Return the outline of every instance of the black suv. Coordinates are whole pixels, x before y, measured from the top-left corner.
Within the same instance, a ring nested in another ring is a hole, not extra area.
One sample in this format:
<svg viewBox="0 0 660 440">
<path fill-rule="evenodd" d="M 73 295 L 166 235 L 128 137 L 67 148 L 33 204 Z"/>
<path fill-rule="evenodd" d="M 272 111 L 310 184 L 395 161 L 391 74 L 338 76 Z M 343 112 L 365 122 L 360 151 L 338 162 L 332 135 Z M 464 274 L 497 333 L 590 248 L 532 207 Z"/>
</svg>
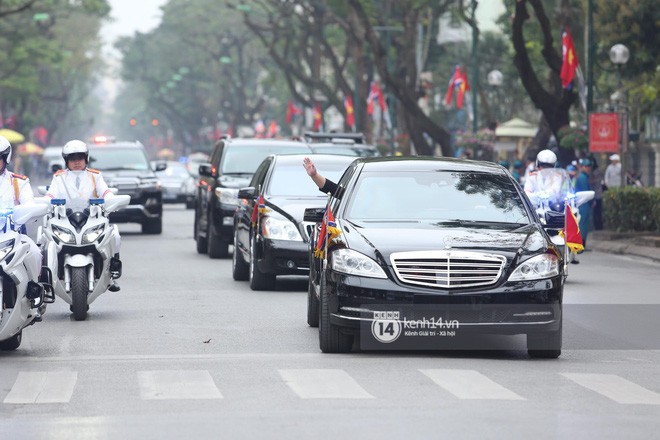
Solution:
<svg viewBox="0 0 660 440">
<path fill-rule="evenodd" d="M 155 173 L 166 168 L 166 164 L 162 163 L 158 164 L 155 170 L 151 167 L 146 151 L 140 142 L 111 142 L 88 144 L 90 152 L 90 167 L 102 171 L 105 180 L 109 187 L 118 188 L 118 194 L 126 194 L 131 196 L 130 204 L 125 208 L 110 214 L 110 221 L 116 223 L 140 223 L 144 234 L 160 234 L 162 230 L 162 191 Z"/>
<path fill-rule="evenodd" d="M 238 197 L 238 190 L 249 185 L 251 179 L 260 163 L 268 156 L 274 154 L 307 154 L 312 152 L 306 143 L 298 141 L 290 141 L 266 139 L 236 139 L 226 138 L 217 142 L 211 155 L 210 163 L 199 165 L 199 177 L 196 200 L 194 228 L 194 236 L 199 254 L 208 253 L 210 258 L 227 258 L 229 244 L 233 242 L 234 228 L 234 214 L 241 201 Z"/>
</svg>

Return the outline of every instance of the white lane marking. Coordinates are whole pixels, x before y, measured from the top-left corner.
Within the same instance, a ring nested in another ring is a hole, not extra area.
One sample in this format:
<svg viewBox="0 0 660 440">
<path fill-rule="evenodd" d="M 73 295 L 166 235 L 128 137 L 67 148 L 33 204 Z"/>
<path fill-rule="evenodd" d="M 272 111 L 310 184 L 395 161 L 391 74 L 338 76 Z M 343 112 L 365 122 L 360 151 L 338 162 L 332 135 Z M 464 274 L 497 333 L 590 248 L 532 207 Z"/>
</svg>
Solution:
<svg viewBox="0 0 660 440">
<path fill-rule="evenodd" d="M 450 369 L 420 369 L 419 371 L 428 377 L 434 382 L 460 399 L 508 400 L 527 400 L 512 391 L 500 385 L 484 375 L 474 370 Z"/>
<path fill-rule="evenodd" d="M 565 377 L 581 386 L 600 394 L 618 403 L 625 404 L 637 404 L 660 405 L 660 394 L 642 387 L 635 383 L 616 375 L 608 374 L 567 373 L 560 373 Z"/>
<path fill-rule="evenodd" d="M 204 370 L 157 370 L 155 371 L 144 371 L 138 372 L 138 381 L 140 389 L 141 398 L 145 400 L 188 399 L 220 399 L 223 397 L 214 382 L 208 371 Z"/>
<path fill-rule="evenodd" d="M 289 387 L 300 397 L 304 399 L 369 399 L 375 398 L 364 389 L 347 373 L 343 370 L 339 369 L 281 369 L 277 371 Z"/>
<path fill-rule="evenodd" d="M 66 403 L 70 401 L 77 379 L 77 372 L 71 371 L 51 371 L 49 372 L 19 372 L 18 376 L 14 385 L 4 400 L 4 403 L 11 404 L 56 403 Z"/>
</svg>

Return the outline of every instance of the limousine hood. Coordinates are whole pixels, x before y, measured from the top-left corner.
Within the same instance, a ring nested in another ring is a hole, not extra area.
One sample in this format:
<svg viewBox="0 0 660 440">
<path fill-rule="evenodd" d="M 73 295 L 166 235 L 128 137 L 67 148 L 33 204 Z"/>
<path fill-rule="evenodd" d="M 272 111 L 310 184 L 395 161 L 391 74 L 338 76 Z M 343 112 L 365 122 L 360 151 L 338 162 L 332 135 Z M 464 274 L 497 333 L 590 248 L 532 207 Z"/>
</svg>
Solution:
<svg viewBox="0 0 660 440">
<path fill-rule="evenodd" d="M 465 226 L 454 223 L 448 224 L 437 223 L 403 222 L 390 223 L 354 222 L 342 220 L 338 224 L 342 232 L 342 238 L 348 247 L 373 258 L 380 254 L 388 261 L 390 253 L 399 252 L 441 250 L 468 250 L 499 254 L 510 257 L 522 248 L 524 254 L 542 252 L 548 245 L 547 237 L 539 225 L 532 224 L 521 226 L 508 226 L 485 225 Z"/>
</svg>

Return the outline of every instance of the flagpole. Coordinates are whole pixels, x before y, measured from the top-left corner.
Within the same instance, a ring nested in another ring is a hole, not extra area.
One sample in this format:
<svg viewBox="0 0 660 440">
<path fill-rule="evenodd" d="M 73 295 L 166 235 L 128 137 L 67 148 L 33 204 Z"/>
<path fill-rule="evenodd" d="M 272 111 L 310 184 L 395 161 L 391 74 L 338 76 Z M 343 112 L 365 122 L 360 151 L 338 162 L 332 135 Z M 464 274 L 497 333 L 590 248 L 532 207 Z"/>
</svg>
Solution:
<svg viewBox="0 0 660 440">
<path fill-rule="evenodd" d="M 327 193 L 328 200 L 326 206 L 325 214 L 324 215 L 323 220 L 326 224 L 326 229 L 325 233 L 327 238 L 328 233 L 327 230 L 328 216 L 327 216 L 329 208 L 331 197 L 331 193 Z M 328 243 L 329 241 L 326 237 L 324 245 L 323 260 L 323 269 L 324 271 L 327 267 L 327 257 Z M 321 238 L 320 236 L 319 239 Z"/>
<path fill-rule="evenodd" d="M 476 134 L 478 130 L 478 99 L 477 97 L 479 85 L 479 77 L 478 79 L 479 71 L 477 50 L 478 38 L 478 29 L 476 19 L 476 11 L 478 3 L 476 0 L 472 0 L 472 20 L 473 24 L 472 29 L 472 71 L 473 77 L 472 84 L 473 90 L 471 91 L 472 95 L 473 127 L 473 133 Z"/>
</svg>

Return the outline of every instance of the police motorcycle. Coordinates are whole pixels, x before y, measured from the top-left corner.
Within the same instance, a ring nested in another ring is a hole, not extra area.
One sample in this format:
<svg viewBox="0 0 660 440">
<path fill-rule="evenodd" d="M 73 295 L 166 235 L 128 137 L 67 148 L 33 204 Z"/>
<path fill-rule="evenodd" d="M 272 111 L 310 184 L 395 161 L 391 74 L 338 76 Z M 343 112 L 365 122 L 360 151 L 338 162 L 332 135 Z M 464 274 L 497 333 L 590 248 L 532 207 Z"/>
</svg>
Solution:
<svg viewBox="0 0 660 440">
<path fill-rule="evenodd" d="M 0 209 L 0 350 L 16 350 L 22 342 L 22 330 L 26 327 L 40 321 L 46 307 L 46 303 L 52 303 L 55 298 L 47 275 L 40 265 L 41 255 L 35 257 L 34 252 L 36 247 L 30 245 L 31 238 L 22 233 L 23 226 L 44 216 L 48 211 L 48 207 L 41 204 L 24 204 Z"/>
<path fill-rule="evenodd" d="M 116 225 L 109 223 L 109 214 L 128 205 L 131 197 L 127 195 L 117 195 L 107 199 L 98 198 L 87 201 L 72 201 L 67 203 L 65 199 L 50 199 L 50 210 L 38 232 L 46 266 L 50 269 L 53 275 L 54 293 L 68 303 L 76 321 L 86 320 L 90 304 L 110 288 L 114 279 L 121 275 L 121 263 L 113 258 L 118 251 L 115 244 Z"/>
<path fill-rule="evenodd" d="M 536 212 L 547 233 L 549 234 L 553 243 L 564 249 L 564 254 L 565 274 L 567 274 L 567 264 L 575 259 L 576 255 L 566 244 L 565 238 L 559 233 L 565 228 L 566 210 L 569 205 L 579 224 L 580 218 L 579 207 L 593 199 L 595 195 L 595 191 L 581 191 L 575 192 L 572 188 L 568 188 L 565 192 L 559 189 L 552 190 L 540 191 L 530 195 L 530 199 L 535 202 Z"/>
</svg>

